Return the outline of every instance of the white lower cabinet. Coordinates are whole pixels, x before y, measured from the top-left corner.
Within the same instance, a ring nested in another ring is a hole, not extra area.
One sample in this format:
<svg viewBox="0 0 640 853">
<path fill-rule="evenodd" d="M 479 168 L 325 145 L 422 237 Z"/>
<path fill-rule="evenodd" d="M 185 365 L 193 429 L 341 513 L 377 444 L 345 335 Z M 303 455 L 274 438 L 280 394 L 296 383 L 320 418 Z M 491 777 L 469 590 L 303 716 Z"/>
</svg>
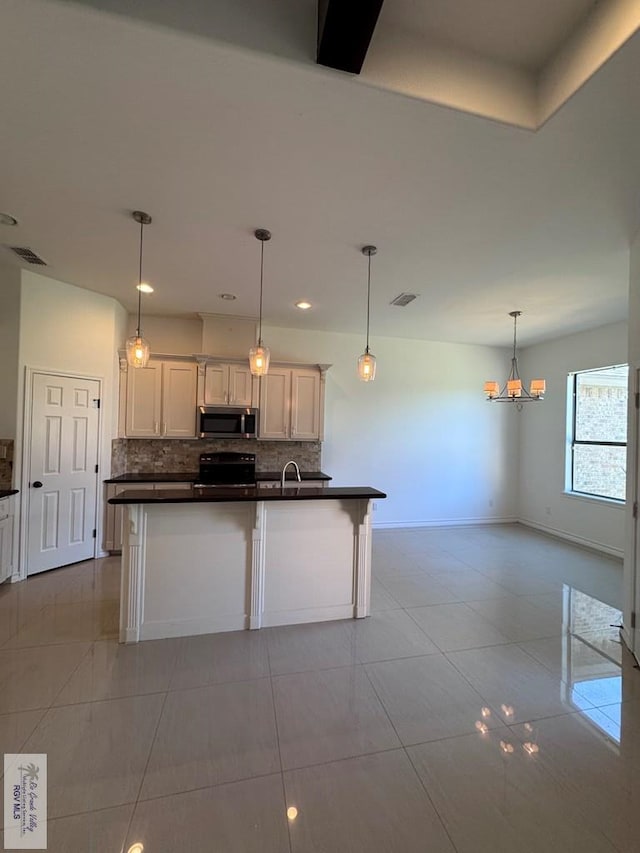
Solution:
<svg viewBox="0 0 640 853">
<path fill-rule="evenodd" d="M 296 487 L 300 487 L 304 488 L 307 487 L 318 488 L 327 486 L 330 481 L 324 480 L 303 480 L 300 482 L 287 478 L 285 488 Z M 260 488 L 281 488 L 281 480 L 275 480 L 273 481 L 259 481 L 258 484 Z"/>
<path fill-rule="evenodd" d="M 13 516 L 10 512 L 10 498 L 6 498 L 0 501 L 0 583 L 8 579 L 12 573 L 13 529 Z"/>
<path fill-rule="evenodd" d="M 105 493 L 105 517 L 103 541 L 104 550 L 110 552 L 120 552 L 122 548 L 122 527 L 123 519 L 126 515 L 122 505 L 109 504 L 108 500 L 126 490 L 144 491 L 166 489 L 191 488 L 191 482 L 177 482 L 165 483 L 159 482 L 133 483 L 124 483 L 106 484 Z"/>
</svg>

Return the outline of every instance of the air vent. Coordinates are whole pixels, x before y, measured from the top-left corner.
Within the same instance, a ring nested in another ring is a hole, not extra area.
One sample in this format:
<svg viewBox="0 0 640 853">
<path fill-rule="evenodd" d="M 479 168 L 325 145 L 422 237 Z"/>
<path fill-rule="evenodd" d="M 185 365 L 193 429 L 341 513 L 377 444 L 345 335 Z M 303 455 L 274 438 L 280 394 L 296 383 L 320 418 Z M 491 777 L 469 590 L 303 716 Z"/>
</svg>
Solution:
<svg viewBox="0 0 640 853">
<path fill-rule="evenodd" d="M 390 304 L 395 306 L 404 307 L 414 300 L 416 299 L 416 294 L 402 293 L 392 300 Z"/>
<path fill-rule="evenodd" d="M 22 259 L 31 264 L 38 265 L 47 265 L 47 263 L 28 247 L 12 247 L 9 248 Z"/>
</svg>

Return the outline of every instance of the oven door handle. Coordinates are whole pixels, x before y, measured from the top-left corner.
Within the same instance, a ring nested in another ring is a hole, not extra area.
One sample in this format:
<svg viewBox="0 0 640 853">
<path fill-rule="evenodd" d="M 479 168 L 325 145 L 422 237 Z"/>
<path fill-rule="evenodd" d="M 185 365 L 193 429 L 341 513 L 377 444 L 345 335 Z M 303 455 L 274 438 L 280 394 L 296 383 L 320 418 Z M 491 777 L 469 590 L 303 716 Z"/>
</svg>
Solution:
<svg viewBox="0 0 640 853">
<path fill-rule="evenodd" d="M 245 414 L 243 413 L 240 418 L 240 433 L 243 434 L 245 433 Z"/>
</svg>

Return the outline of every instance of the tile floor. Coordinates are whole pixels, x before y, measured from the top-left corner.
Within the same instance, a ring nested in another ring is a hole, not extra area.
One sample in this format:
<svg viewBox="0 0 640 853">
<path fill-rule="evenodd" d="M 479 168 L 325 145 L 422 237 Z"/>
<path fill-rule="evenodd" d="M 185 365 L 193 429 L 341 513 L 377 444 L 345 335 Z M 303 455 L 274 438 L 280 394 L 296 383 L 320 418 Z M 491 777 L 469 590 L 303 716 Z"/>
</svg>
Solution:
<svg viewBox="0 0 640 853">
<path fill-rule="evenodd" d="M 478 528 L 376 532 L 374 536 L 372 615 L 367 621 L 327 623 L 122 645 L 117 644 L 119 566 L 116 557 L 83 563 L 0 588 L 0 752 L 47 752 L 49 772 L 49 851 L 56 853 L 127 853 L 132 847 L 145 853 L 343 853 L 637 853 L 640 849 L 640 671 L 618 641 L 622 580 L 620 563 L 513 525 Z"/>
</svg>

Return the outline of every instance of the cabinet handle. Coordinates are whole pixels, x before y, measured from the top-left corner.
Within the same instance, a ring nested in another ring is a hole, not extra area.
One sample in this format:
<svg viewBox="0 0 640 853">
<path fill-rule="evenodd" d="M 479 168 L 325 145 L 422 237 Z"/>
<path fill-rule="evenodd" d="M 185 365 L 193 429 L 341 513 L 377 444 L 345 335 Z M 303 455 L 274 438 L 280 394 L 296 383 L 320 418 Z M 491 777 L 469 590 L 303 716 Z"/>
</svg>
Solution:
<svg viewBox="0 0 640 853">
<path fill-rule="evenodd" d="M 154 422 L 154 428 L 153 430 L 155 435 L 159 434 L 159 426 L 158 422 Z"/>
<path fill-rule="evenodd" d="M 162 426 L 162 435 L 166 435 L 167 434 L 166 421 Z"/>
</svg>

